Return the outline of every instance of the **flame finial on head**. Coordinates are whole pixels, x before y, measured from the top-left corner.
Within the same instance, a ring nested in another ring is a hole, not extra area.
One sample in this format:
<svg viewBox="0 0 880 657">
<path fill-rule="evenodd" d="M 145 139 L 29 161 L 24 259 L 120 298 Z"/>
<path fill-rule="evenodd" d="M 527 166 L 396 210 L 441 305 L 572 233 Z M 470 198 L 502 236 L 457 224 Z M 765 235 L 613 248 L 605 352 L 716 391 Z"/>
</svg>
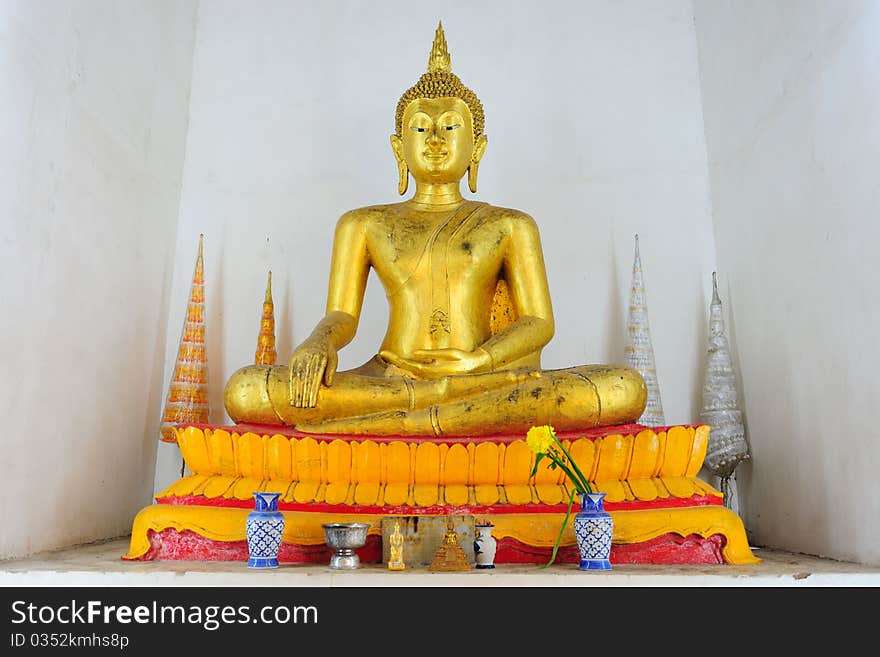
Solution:
<svg viewBox="0 0 880 657">
<path fill-rule="evenodd" d="M 451 58 L 448 49 L 441 21 L 435 31 L 435 36 L 431 51 L 429 55 L 428 68 L 428 73 L 451 73 Z"/>
</svg>

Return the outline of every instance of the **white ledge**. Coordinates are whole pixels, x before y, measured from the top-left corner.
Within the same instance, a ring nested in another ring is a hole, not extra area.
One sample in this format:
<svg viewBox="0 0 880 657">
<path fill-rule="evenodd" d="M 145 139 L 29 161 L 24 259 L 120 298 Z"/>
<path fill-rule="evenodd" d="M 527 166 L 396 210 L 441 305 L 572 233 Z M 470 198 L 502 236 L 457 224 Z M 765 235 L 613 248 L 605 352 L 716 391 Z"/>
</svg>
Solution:
<svg viewBox="0 0 880 657">
<path fill-rule="evenodd" d="M 695 587 L 744 586 L 749 587 L 880 586 L 880 568 L 772 550 L 752 548 L 762 562 L 754 565 L 614 565 L 610 571 L 580 571 L 575 564 L 556 565 L 543 569 L 535 565 L 499 564 L 492 570 L 476 570 L 460 573 L 432 573 L 425 567 L 409 567 L 403 571 L 390 571 L 382 564 L 365 564 L 353 571 L 333 571 L 328 565 L 283 563 L 275 570 L 249 570 L 244 562 L 152 561 L 123 561 L 120 557 L 128 551 L 128 537 L 0 562 L 0 586 L 60 586 L 181 587 L 190 586 L 389 587 L 493 586 L 498 587 L 613 587 L 624 586 Z"/>
</svg>

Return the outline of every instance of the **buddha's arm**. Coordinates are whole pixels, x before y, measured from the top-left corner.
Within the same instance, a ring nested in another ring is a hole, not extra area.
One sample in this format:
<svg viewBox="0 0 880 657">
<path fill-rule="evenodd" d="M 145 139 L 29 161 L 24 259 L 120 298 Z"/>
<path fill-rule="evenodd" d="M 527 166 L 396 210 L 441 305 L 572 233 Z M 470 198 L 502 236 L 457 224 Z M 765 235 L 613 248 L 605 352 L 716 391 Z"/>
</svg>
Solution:
<svg viewBox="0 0 880 657">
<path fill-rule="evenodd" d="M 488 339 L 480 348 L 489 354 L 493 370 L 540 350 L 549 342 L 554 333 L 553 313 L 539 233 L 536 223 L 529 215 L 519 215 L 512 223 L 504 264 L 505 275 L 519 318 L 504 330 Z"/>
<path fill-rule="evenodd" d="M 326 313 L 305 341 L 295 349 L 290 362 L 290 404 L 296 407 L 314 407 L 317 403 L 317 397 L 321 381 L 330 386 L 338 364 L 337 351 L 352 340 L 357 328 L 369 271 L 369 262 L 363 225 L 356 212 L 345 214 L 339 221 L 335 232 Z"/>
</svg>

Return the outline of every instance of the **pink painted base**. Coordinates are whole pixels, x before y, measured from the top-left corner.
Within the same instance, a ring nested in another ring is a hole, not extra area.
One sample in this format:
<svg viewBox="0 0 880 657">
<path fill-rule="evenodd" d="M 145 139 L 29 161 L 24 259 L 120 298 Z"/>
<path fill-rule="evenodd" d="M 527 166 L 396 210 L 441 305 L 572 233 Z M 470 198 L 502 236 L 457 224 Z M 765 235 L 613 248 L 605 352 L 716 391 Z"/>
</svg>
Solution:
<svg viewBox="0 0 880 657">
<path fill-rule="evenodd" d="M 683 537 L 673 533 L 669 533 L 641 543 L 612 545 L 610 560 L 612 564 L 725 564 L 721 550 L 725 540 L 722 535 L 714 535 L 705 539 L 697 535 Z M 532 547 L 510 538 L 501 538 L 497 544 L 495 563 L 511 563 L 540 564 L 548 561 L 552 552 L 551 548 Z M 580 556 L 576 545 L 559 548 L 555 563 L 579 563 Z"/>
<path fill-rule="evenodd" d="M 685 537 L 670 533 L 642 543 L 613 545 L 610 558 L 612 564 L 724 564 L 722 549 L 725 537 L 719 535 L 703 538 L 697 535 Z M 149 531 L 151 548 L 140 560 L 248 561 L 247 541 L 224 542 L 205 538 L 189 530 L 179 531 L 170 528 L 159 532 Z M 542 564 L 549 560 L 552 549 L 532 547 L 510 538 L 498 539 L 495 564 Z M 325 545 L 302 545 L 283 543 L 279 553 L 279 563 L 328 563 L 333 552 Z M 356 551 L 362 563 L 382 563 L 381 536 L 369 535 L 365 546 Z M 578 563 L 580 558 L 576 545 L 558 550 L 556 564 Z"/>
<path fill-rule="evenodd" d="M 169 528 L 159 532 L 149 531 L 150 549 L 140 560 L 144 561 L 161 560 L 228 561 L 240 561 L 247 562 L 249 554 L 246 540 L 227 542 L 205 538 L 190 530 L 179 531 Z M 334 551 L 325 545 L 303 545 L 282 543 L 279 553 L 279 562 L 302 563 L 328 563 Z M 365 546 L 355 551 L 363 563 L 377 563 L 382 561 L 381 536 L 369 535 Z"/>
</svg>

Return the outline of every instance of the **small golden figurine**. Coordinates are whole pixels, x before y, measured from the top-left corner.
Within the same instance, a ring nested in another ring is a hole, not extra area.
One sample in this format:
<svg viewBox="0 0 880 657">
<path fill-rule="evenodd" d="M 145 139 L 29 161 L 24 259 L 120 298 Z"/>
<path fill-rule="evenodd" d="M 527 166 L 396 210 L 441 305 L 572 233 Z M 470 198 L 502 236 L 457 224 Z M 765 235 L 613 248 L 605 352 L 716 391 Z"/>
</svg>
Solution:
<svg viewBox="0 0 880 657">
<path fill-rule="evenodd" d="M 394 531 L 389 538 L 390 548 L 390 558 L 388 564 L 388 569 L 398 571 L 405 570 L 405 565 L 403 557 L 403 551 L 404 537 L 401 532 L 399 520 L 395 520 Z"/>
<path fill-rule="evenodd" d="M 447 529 L 442 542 L 429 568 L 430 572 L 456 572 L 471 571 L 472 567 L 464 550 L 458 542 L 458 536 L 454 529 L 452 516 L 447 516 Z"/>
</svg>

